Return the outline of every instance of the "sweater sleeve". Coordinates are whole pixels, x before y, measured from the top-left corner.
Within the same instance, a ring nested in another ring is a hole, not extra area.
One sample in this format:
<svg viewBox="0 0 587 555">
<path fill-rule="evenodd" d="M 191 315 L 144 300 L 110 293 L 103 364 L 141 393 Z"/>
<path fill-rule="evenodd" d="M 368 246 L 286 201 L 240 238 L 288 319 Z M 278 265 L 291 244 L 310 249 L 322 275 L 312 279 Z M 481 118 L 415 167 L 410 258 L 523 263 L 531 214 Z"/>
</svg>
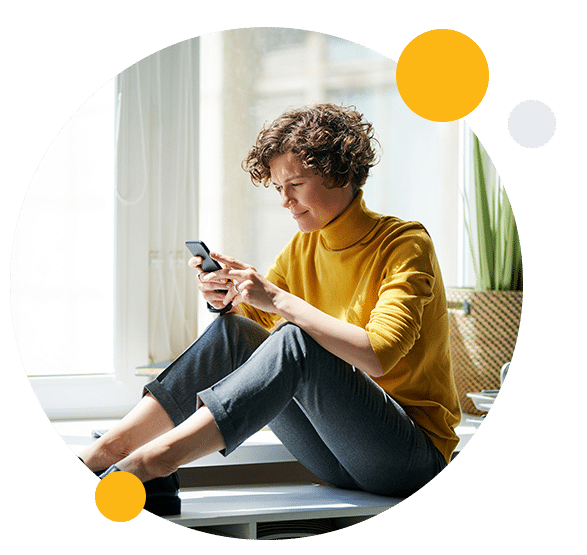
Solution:
<svg viewBox="0 0 587 555">
<path fill-rule="evenodd" d="M 410 351 L 420 336 L 424 309 L 434 298 L 435 269 L 436 265 L 432 242 L 424 229 L 415 230 L 412 229 L 397 236 L 381 249 L 380 256 L 384 257 L 383 273 L 377 302 L 371 313 L 366 328 L 371 344 L 382 367 L 384 375 L 391 371 L 402 357 Z"/>
</svg>

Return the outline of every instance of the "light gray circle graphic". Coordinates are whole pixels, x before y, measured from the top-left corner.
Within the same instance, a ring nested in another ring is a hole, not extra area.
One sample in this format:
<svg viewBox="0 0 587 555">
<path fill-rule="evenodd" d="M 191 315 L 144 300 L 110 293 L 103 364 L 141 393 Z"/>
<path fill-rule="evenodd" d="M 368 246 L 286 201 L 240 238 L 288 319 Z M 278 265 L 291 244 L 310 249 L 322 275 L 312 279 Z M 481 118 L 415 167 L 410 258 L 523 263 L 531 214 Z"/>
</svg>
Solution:
<svg viewBox="0 0 587 555">
<path fill-rule="evenodd" d="M 554 114 L 550 108 L 542 102 L 535 100 L 529 100 L 520 103 L 514 108 L 510 114 L 508 123 L 509 131 L 513 139 L 523 147 L 532 148 L 540 147 L 547 143 L 554 135 L 556 126 L 556 122 Z"/>
</svg>

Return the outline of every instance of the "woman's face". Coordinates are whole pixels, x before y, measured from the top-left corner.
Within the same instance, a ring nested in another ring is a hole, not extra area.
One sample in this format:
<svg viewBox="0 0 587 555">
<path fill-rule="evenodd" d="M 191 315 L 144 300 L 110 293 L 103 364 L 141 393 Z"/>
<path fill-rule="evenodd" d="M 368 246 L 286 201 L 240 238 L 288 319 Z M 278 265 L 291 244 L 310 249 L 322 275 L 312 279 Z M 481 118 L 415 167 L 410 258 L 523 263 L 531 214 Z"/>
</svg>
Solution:
<svg viewBox="0 0 587 555">
<path fill-rule="evenodd" d="M 307 233 L 321 229 L 340 215 L 352 202 L 354 195 L 352 187 L 348 184 L 342 188 L 338 187 L 328 188 L 329 182 L 322 176 L 313 170 L 305 168 L 299 158 L 292 153 L 288 152 L 274 157 L 269 164 L 272 183 L 281 196 L 281 205 L 285 208 L 289 209 L 301 232 Z"/>
</svg>

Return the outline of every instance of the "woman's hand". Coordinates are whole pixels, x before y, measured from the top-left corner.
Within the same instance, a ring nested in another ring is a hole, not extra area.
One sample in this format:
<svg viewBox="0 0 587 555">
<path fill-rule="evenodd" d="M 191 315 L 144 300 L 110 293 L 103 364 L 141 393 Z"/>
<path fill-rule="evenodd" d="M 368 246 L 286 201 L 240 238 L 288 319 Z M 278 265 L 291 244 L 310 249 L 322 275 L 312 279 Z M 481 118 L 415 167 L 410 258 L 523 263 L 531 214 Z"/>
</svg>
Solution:
<svg viewBox="0 0 587 555">
<path fill-rule="evenodd" d="M 216 309 L 221 309 L 228 305 L 236 295 L 234 284 L 227 278 L 220 278 L 214 275 L 216 272 L 204 272 L 201 267 L 203 260 L 200 256 L 196 256 L 189 259 L 188 265 L 197 271 L 198 284 L 198 288 L 202 294 L 204 300 Z"/>
<path fill-rule="evenodd" d="M 253 267 L 234 258 L 211 252 L 210 257 L 222 264 L 223 269 L 203 275 L 201 280 L 203 285 L 212 282 L 217 284 L 229 282 L 233 288 L 228 295 L 226 304 L 231 301 L 234 307 L 244 301 L 257 309 L 272 313 L 275 313 L 275 297 L 281 290 L 269 281 Z"/>
</svg>

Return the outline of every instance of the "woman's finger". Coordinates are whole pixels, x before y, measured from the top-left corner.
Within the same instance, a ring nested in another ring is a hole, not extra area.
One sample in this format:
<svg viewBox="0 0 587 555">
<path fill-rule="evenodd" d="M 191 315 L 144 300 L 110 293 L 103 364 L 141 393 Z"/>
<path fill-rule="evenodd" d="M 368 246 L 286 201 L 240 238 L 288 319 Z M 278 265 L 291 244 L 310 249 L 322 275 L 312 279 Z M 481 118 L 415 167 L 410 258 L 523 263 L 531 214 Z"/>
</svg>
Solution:
<svg viewBox="0 0 587 555">
<path fill-rule="evenodd" d="M 221 263 L 230 268 L 237 269 L 245 269 L 250 267 L 250 266 L 232 257 L 226 256 L 215 252 L 211 252 L 210 255 L 211 258 Z"/>
<path fill-rule="evenodd" d="M 255 272 L 255 270 L 250 267 L 242 270 L 230 269 L 226 272 L 227 277 L 232 280 L 236 280 L 237 282 L 241 282 L 245 280 L 250 279 Z"/>
<path fill-rule="evenodd" d="M 197 285 L 199 290 L 203 293 L 207 293 L 211 292 L 220 293 L 224 295 L 228 290 L 232 288 L 232 283 L 227 280 L 208 281 L 208 275 L 204 273 L 199 276 L 199 282 Z"/>
<path fill-rule="evenodd" d="M 217 270 L 213 272 L 202 272 L 199 277 L 201 283 L 205 283 L 226 284 L 231 281 L 228 277 L 229 270 L 225 268 L 221 270 Z"/>
<path fill-rule="evenodd" d="M 198 269 L 201 265 L 203 261 L 201 257 L 197 256 L 189 259 L 188 264 L 191 268 L 196 269 Z"/>
<path fill-rule="evenodd" d="M 230 288 L 219 289 L 218 287 L 212 284 L 204 283 L 199 283 L 198 288 L 202 294 L 204 299 L 211 304 L 218 303 L 222 303 L 227 304 L 229 303 L 225 300 L 230 293 L 231 293 Z"/>
</svg>

